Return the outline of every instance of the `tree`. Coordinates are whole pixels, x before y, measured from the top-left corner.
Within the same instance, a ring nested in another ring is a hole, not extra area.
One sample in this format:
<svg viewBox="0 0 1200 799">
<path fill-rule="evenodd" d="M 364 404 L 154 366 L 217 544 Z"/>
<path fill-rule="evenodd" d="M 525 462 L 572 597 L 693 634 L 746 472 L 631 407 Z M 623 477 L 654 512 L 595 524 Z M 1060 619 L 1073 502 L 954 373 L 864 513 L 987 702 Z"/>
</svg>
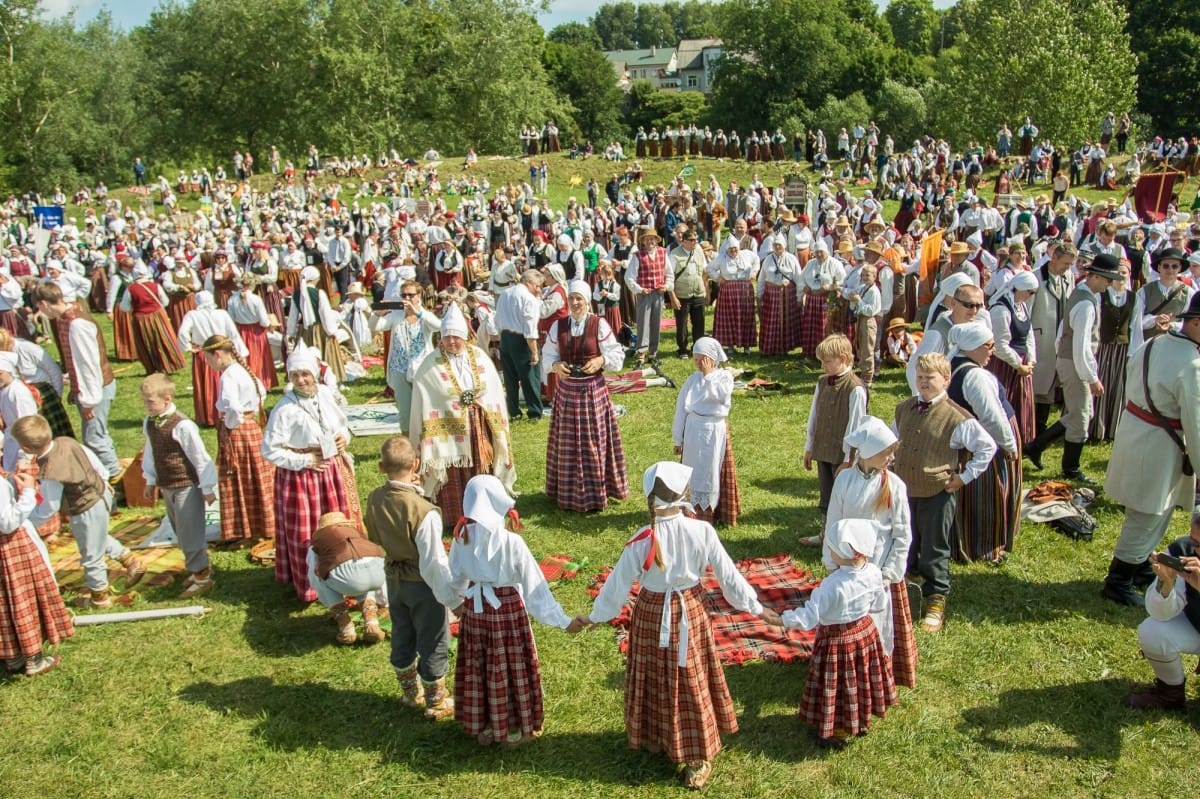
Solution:
<svg viewBox="0 0 1200 799">
<path fill-rule="evenodd" d="M 608 51 L 633 49 L 637 47 L 636 14 L 637 9 L 634 3 L 626 0 L 618 3 L 606 3 L 600 6 L 590 20 L 590 24 L 601 40 L 602 49 Z"/>
<path fill-rule="evenodd" d="M 1027 114 L 1040 129 L 1043 137 L 1074 145 L 1086 137 L 1097 135 L 1099 122 L 1108 110 L 1120 112 L 1130 108 L 1136 87 L 1135 62 L 1125 30 L 1125 12 L 1120 0 L 1068 0 L 1052 5 L 1035 0 L 974 0 L 955 52 L 943 51 L 937 71 L 944 85 L 952 87 L 953 108 L 940 108 L 933 115 L 945 125 L 938 132 L 954 141 L 992 137 L 1003 122 L 1015 127 Z"/>
<path fill-rule="evenodd" d="M 578 23 L 557 26 L 550 32 L 543 55 L 543 64 L 551 84 L 572 107 L 571 117 L 577 130 L 569 131 L 594 142 L 608 141 L 620 137 L 622 133 L 620 115 L 621 93 L 616 84 L 616 77 L 612 66 L 599 49 L 599 38 L 591 28 Z"/>
<path fill-rule="evenodd" d="M 635 17 L 635 28 L 637 44 L 639 48 L 662 47 L 674 47 L 677 43 L 674 23 L 663 7 L 651 2 L 644 2 L 637 6 Z"/>
<path fill-rule="evenodd" d="M 1129 16 L 1127 27 L 1133 51 L 1138 54 L 1138 109 L 1149 115 L 1154 133 L 1170 136 L 1193 135 L 1200 126 L 1200 111 L 1195 102 L 1195 87 L 1200 86 L 1200 4 L 1183 0 L 1128 0 Z"/>
<path fill-rule="evenodd" d="M 925 100 L 920 91 L 892 80 L 888 79 L 884 83 L 874 105 L 874 119 L 882 131 L 890 136 L 902 146 L 926 132 L 927 108 Z"/>
<path fill-rule="evenodd" d="M 934 27 L 937 23 L 938 17 L 931 0 L 891 0 L 883 15 L 891 30 L 896 47 L 916 55 L 925 55 L 931 52 Z"/>
<path fill-rule="evenodd" d="M 647 131 L 652 127 L 662 128 L 666 125 L 674 126 L 695 124 L 703 125 L 708 113 L 708 102 L 704 95 L 698 92 L 682 92 L 662 90 L 654 90 L 649 81 L 635 81 L 634 86 L 630 93 L 630 106 L 626 118 L 630 128 L 644 127 Z"/>
<path fill-rule="evenodd" d="M 681 3 L 671 0 L 663 4 L 663 9 L 674 22 L 675 40 L 703 38 L 711 38 L 717 36 L 716 4 L 697 0 L 687 0 Z"/>
<path fill-rule="evenodd" d="M 871 108 L 861 92 L 856 92 L 843 99 L 830 95 L 814 114 L 812 128 L 824 129 L 828 145 L 828 152 L 836 157 L 836 138 L 843 127 L 849 132 L 856 123 L 864 124 L 871 117 Z"/>
</svg>

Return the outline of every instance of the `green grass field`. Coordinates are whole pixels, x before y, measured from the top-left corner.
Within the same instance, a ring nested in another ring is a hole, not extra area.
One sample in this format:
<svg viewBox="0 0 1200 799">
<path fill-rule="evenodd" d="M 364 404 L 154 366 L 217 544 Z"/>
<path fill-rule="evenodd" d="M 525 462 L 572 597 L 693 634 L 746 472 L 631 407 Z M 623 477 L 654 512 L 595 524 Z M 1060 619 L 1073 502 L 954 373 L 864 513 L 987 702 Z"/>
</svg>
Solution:
<svg viewBox="0 0 1200 799">
<path fill-rule="evenodd" d="M 319 607 L 301 607 L 292 591 L 238 552 L 216 552 L 217 586 L 202 602 L 212 611 L 204 618 L 82 628 L 58 649 L 65 663 L 49 676 L 0 683 L 0 711 L 11 727 L 0 756 L 0 795 L 66 797 L 637 797 L 682 795 L 672 767 L 662 758 L 626 749 L 622 724 L 622 661 L 608 628 L 573 637 L 536 625 L 546 697 L 546 736 L 517 751 L 478 747 L 449 721 L 431 723 L 401 708 L 386 646 L 334 647 L 334 627 Z M 1151 675 L 1138 653 L 1134 629 L 1145 614 L 1101 601 L 1097 593 L 1121 519 L 1121 509 L 1101 502 L 1095 508 L 1100 527 L 1093 543 L 1075 543 L 1043 526 L 1027 526 L 1004 566 L 954 566 L 947 628 L 936 637 L 917 632 L 921 658 L 917 690 L 900 689 L 900 704 L 844 753 L 819 750 L 795 716 L 807 668 L 761 663 L 726 670 L 742 730 L 727 738 L 706 793 L 719 797 L 892 796 L 1149 796 L 1180 794 L 1194 789 L 1197 704 L 1182 715 L 1129 712 L 1119 699 Z M 734 363 L 785 385 L 780 393 L 735 396 L 731 421 L 744 512 L 738 527 L 719 531 L 733 558 L 794 552 L 803 566 L 820 571 L 817 551 L 796 550 L 795 539 L 818 529 L 816 475 L 802 469 L 803 432 L 817 367 L 795 358 L 734 357 Z M 517 422 L 513 431 L 526 538 L 536 556 L 562 552 L 590 559 L 589 573 L 616 561 L 625 538 L 646 518 L 640 494 L 591 516 L 561 513 L 543 495 L 546 426 Z M 646 465 L 672 456 L 670 430 L 676 391 L 659 388 L 615 398 L 629 410 L 620 423 L 634 490 Z M 112 426 L 119 454 L 131 457 L 140 445 L 139 365 L 122 367 Z M 886 371 L 872 393 L 872 412 L 886 419 L 907 389 L 902 372 Z M 378 437 L 353 441 L 362 495 L 378 485 Z M 584 577 L 558 585 L 555 593 L 570 614 L 589 608 Z M 180 605 L 177 586 L 143 589 L 137 608 Z M 350 402 L 363 402 L 383 391 L 383 376 L 376 370 L 348 390 Z M 1084 469 L 1101 475 L 1110 448 L 1098 445 L 1085 451 Z M 679 382 L 690 372 L 690 362 L 663 359 L 663 368 Z M 180 408 L 191 411 L 190 377 L 177 374 Z M 1058 451 L 1049 452 L 1045 477 L 1057 476 Z M 1182 534 L 1187 520 L 1179 513 L 1170 534 Z M 571 167 L 564 160 L 551 179 L 561 180 Z M 675 350 L 667 333 L 664 355 Z"/>
</svg>

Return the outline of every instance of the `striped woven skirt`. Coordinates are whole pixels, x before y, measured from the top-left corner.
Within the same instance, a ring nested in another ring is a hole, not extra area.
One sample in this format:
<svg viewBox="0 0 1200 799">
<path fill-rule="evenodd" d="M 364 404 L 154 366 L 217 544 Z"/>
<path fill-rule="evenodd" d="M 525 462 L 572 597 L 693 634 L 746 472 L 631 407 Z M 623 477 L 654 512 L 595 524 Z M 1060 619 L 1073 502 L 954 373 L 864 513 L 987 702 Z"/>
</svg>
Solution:
<svg viewBox="0 0 1200 799">
<path fill-rule="evenodd" d="M 602 510 L 607 507 L 609 498 L 624 499 L 629 494 L 626 461 L 616 416 L 603 374 L 598 374 L 585 378 L 568 378 L 560 380 L 554 395 L 554 404 L 547 444 L 546 467 L 546 492 L 562 509 L 580 512 Z"/>
<path fill-rule="evenodd" d="M 1014 410 L 1017 431 L 1020 442 L 1032 441 L 1035 436 L 1035 400 L 1032 374 L 1021 376 L 1008 364 L 993 356 L 989 360 L 986 368 L 995 376 L 1005 391 L 1008 399 Z"/>
<path fill-rule="evenodd" d="M 175 332 L 165 310 L 161 309 L 149 314 L 132 316 L 132 322 L 135 347 L 137 358 L 143 366 L 147 374 L 159 373 L 172 374 L 185 368 L 186 364 Z"/>
<path fill-rule="evenodd" d="M 956 511 L 956 524 L 957 532 L 954 558 L 960 562 L 997 561 L 1012 550 L 1020 519 L 1015 513 L 1014 494 L 1019 501 L 1021 475 L 1018 462 L 1007 460 L 999 450 L 982 474 L 960 490 Z"/>
<path fill-rule="evenodd" d="M 493 739 L 503 742 L 511 732 L 519 731 L 523 739 L 543 730 L 544 714 L 540 667 L 535 639 L 526 610 L 518 590 L 510 585 L 493 588 L 501 607 L 495 609 L 483 601 L 481 612 L 475 612 L 472 599 L 464 603 L 460 623 L 454 685 L 455 717 L 468 735 L 478 736 L 486 730 L 491 730 Z"/>
<path fill-rule="evenodd" d="M 826 336 L 829 314 L 829 308 L 827 304 L 827 292 L 810 292 L 806 293 L 804 310 L 801 327 L 800 346 L 804 355 L 808 357 L 815 357 L 815 350 L 817 346 Z"/>
<path fill-rule="evenodd" d="M 762 355 L 782 355 L 787 353 L 789 332 L 784 287 L 790 284 L 777 285 L 768 283 L 765 287 L 760 306 L 761 324 L 758 333 L 758 347 Z"/>
<path fill-rule="evenodd" d="M 317 349 L 322 361 L 330 367 L 340 383 L 345 379 L 345 368 L 344 357 L 336 336 L 328 336 L 319 322 L 301 331 L 301 338 L 307 346 Z"/>
<path fill-rule="evenodd" d="M 298 598 L 305 603 L 315 601 L 317 597 L 308 580 L 307 557 L 312 535 L 321 516 L 326 513 L 339 511 L 349 516 L 349 508 L 340 469 L 333 463 L 327 461 L 323 471 L 274 469 L 274 516 L 277 529 L 276 542 L 275 577 L 278 582 L 292 584 Z"/>
<path fill-rule="evenodd" d="M 915 639 L 912 615 L 905 583 L 902 581 L 888 585 L 892 603 L 893 639 L 893 647 L 891 663 L 895 684 L 916 689 L 916 667 L 919 663 L 919 656 Z"/>
<path fill-rule="evenodd" d="M 239 426 L 231 430 L 222 421 L 218 427 L 218 449 L 217 458 L 221 537 L 226 541 L 243 539 L 272 538 L 276 537 L 275 467 L 263 459 L 262 452 L 263 434 L 260 426 L 251 414 L 247 414 Z"/>
<path fill-rule="evenodd" d="M 34 656 L 42 652 L 44 643 L 56 644 L 73 635 L 74 631 L 70 615 L 63 602 L 55 579 L 42 554 L 32 541 L 26 527 L 5 535 L 0 535 L 0 660 Z"/>
<path fill-rule="evenodd" d="M 755 295 L 752 283 L 748 281 L 730 281 L 720 286 L 714 313 L 714 337 L 725 347 L 738 347 L 747 348 L 756 345 Z"/>
<path fill-rule="evenodd" d="M 664 753 L 673 763 L 711 761 L 722 748 L 720 735 L 737 732 L 738 725 L 732 700 L 720 662 L 700 586 L 694 586 L 681 592 L 659 593 L 642 588 L 635 601 L 630 622 L 625 679 L 625 726 L 629 748 Z M 689 627 L 685 667 L 678 667 L 679 621 L 686 613 Z M 666 600 L 671 603 L 672 628 L 666 648 L 659 646 L 660 625 Z"/>
<path fill-rule="evenodd" d="M 1089 429 L 1089 439 L 1094 441 L 1113 440 L 1117 423 L 1125 404 L 1125 378 L 1128 355 L 1128 344 L 1100 343 L 1097 357 L 1099 378 L 1104 387 L 1103 395 L 1093 398 L 1093 414 Z"/>
<path fill-rule="evenodd" d="M 133 314 L 116 307 L 113 312 L 113 334 L 115 359 L 121 361 L 132 361 L 138 358 L 133 329 Z"/>
<path fill-rule="evenodd" d="M 88 276 L 92 284 L 86 304 L 92 313 L 99 314 L 106 312 L 107 298 L 109 283 L 107 272 L 104 268 L 96 268 L 91 271 Z"/>
<path fill-rule="evenodd" d="M 207 426 L 217 426 L 222 416 L 216 411 L 215 404 L 219 394 L 219 373 L 210 367 L 200 353 L 192 353 L 193 418 L 198 425 Z"/>
<path fill-rule="evenodd" d="M 474 466 L 450 467 L 446 468 L 447 482 L 438 489 L 436 496 L 436 503 L 440 510 L 444 526 L 450 528 L 462 517 L 462 502 L 466 486 L 470 479 L 478 474 L 488 474 L 492 472 L 489 464 L 486 469 L 482 463 L 481 452 L 491 448 L 491 433 L 484 414 L 476 403 L 467 408 L 469 434 L 471 438 L 471 461 Z"/>
<path fill-rule="evenodd" d="M 869 615 L 851 623 L 818 626 L 814 646 L 799 712 L 802 721 L 815 727 L 819 738 L 833 738 L 836 732 L 851 736 L 863 733 L 869 729 L 871 716 L 885 717 L 887 708 L 898 701 L 891 663 L 885 653 L 876 626 Z"/>
<path fill-rule="evenodd" d="M 736 526 L 737 518 L 740 513 L 740 498 L 730 430 L 727 418 L 726 421 L 725 450 L 719 473 L 719 495 L 715 509 L 695 506 L 695 518 L 711 523 L 718 522 L 726 526 Z"/>
<path fill-rule="evenodd" d="M 167 308 L 167 313 L 173 329 L 178 331 L 187 312 L 195 309 L 195 295 L 192 293 L 177 293 L 170 296 Z"/>
<path fill-rule="evenodd" d="M 0 328 L 7 330 L 16 338 L 29 339 L 28 329 L 14 308 L 6 309 L 0 310 Z"/>
<path fill-rule="evenodd" d="M 246 358 L 249 371 L 260 379 L 267 390 L 275 388 L 278 384 L 278 376 L 266 329 L 256 323 L 250 324 L 242 324 L 238 323 L 237 328 L 248 349 L 248 354 Z"/>
</svg>

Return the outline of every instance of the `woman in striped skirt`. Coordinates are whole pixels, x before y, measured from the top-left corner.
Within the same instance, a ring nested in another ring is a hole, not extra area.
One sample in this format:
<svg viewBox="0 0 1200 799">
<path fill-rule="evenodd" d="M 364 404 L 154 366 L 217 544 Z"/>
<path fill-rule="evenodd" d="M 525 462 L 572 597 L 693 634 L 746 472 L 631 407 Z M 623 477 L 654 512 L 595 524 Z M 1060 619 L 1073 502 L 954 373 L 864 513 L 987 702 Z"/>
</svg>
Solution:
<svg viewBox="0 0 1200 799">
<path fill-rule="evenodd" d="M 131 313 L 135 348 L 138 359 L 144 367 L 146 374 L 161 373 L 169 375 L 181 370 L 186 366 L 175 331 L 165 310 L 169 300 L 161 286 L 154 282 L 146 272 L 135 271 L 135 280 L 129 284 L 121 302 L 122 308 Z"/>
<path fill-rule="evenodd" d="M 1037 347 L 1028 304 L 1038 288 L 1038 280 L 1033 272 L 1019 271 L 992 298 L 990 310 L 995 347 L 993 355 L 986 367 L 999 381 L 1012 408 L 1021 442 L 1030 441 L 1036 436 L 1035 425 L 1033 375 L 1036 359 Z"/>
<path fill-rule="evenodd" d="M 625 728 L 629 747 L 663 754 L 673 763 L 685 765 L 681 776 L 687 788 L 701 789 L 711 776 L 712 762 L 722 746 L 721 735 L 738 731 L 734 708 L 717 652 L 699 581 L 710 565 L 727 602 L 738 610 L 752 614 L 771 624 L 780 624 L 778 614 L 762 605 L 749 582 L 740 574 L 709 523 L 685 516 L 692 469 L 677 462 L 658 462 L 643 475 L 643 488 L 650 512 L 650 524 L 637 532 L 629 541 L 600 592 L 589 615 L 577 617 L 568 631 L 611 620 L 622 612 L 633 582 L 642 584 L 632 611 L 625 676 Z"/>
<path fill-rule="evenodd" d="M 742 348 L 744 354 L 748 354 L 750 347 L 756 344 L 756 329 L 754 281 L 760 269 L 759 259 L 753 251 L 741 249 L 739 239 L 730 234 L 724 242 L 721 254 L 715 257 L 707 266 L 707 274 L 719 287 L 714 314 L 714 337 L 725 347 Z"/>
<path fill-rule="evenodd" d="M 162 286 L 168 297 L 167 312 L 172 324 L 173 329 L 178 330 L 188 312 L 196 307 L 195 296 L 203 288 L 199 276 L 182 257 L 166 256 L 163 260 L 164 272 L 162 278 Z"/>
<path fill-rule="evenodd" d="M 711 337 L 702 337 L 693 344 L 693 355 L 696 371 L 685 380 L 678 396 L 673 426 L 675 453 L 693 470 L 690 485 L 691 496 L 697 518 L 711 523 L 716 519 L 729 526 L 735 525 L 740 505 L 728 418 L 731 405 L 733 382 L 732 372 L 719 366 L 728 360 L 719 343 Z"/>
<path fill-rule="evenodd" d="M 1093 398 L 1094 410 L 1089 430 L 1089 439 L 1095 441 L 1110 440 L 1114 438 L 1117 422 L 1125 404 L 1125 372 L 1129 354 L 1143 344 L 1143 332 L 1139 318 L 1135 317 L 1136 305 L 1133 292 L 1128 289 L 1129 265 L 1122 261 L 1119 268 L 1124 277 L 1100 294 L 1098 367 L 1098 375 L 1105 389 L 1103 395 Z"/>
<path fill-rule="evenodd" d="M 273 408 L 263 433 L 262 456 L 274 467 L 273 510 L 278 532 L 276 543 L 275 576 L 278 582 L 292 584 L 299 599 L 304 602 L 315 601 L 316 593 L 308 581 L 307 557 L 312 535 L 322 515 L 339 511 L 353 520 L 361 519 L 356 496 L 352 505 L 343 475 L 343 467 L 338 462 L 346 451 L 351 437 L 346 418 L 329 389 L 318 382 L 320 367 L 314 354 L 307 348 L 298 348 L 288 358 L 287 373 L 292 387 Z"/>
<path fill-rule="evenodd" d="M 541 362 L 544 381 L 553 375 L 558 377 L 547 443 L 546 472 L 546 492 L 561 508 L 578 512 L 591 512 L 606 509 L 609 499 L 624 499 L 629 495 L 624 449 L 603 372 L 617 372 L 623 363 L 624 352 L 608 322 L 589 312 L 590 287 L 584 280 L 573 280 L 568 285 L 568 315 L 550 327 L 542 351 Z"/>
<path fill-rule="evenodd" d="M 257 281 L 256 275 L 246 272 L 239 277 L 239 291 L 229 299 L 227 310 L 248 350 L 246 358 L 249 369 L 263 384 L 268 391 L 279 385 L 274 357 L 266 334 L 271 325 L 265 303 L 255 292 Z"/>
<path fill-rule="evenodd" d="M 800 284 L 805 295 L 804 312 L 802 317 L 800 347 L 806 357 L 815 357 L 816 348 L 827 335 L 831 310 L 829 298 L 836 295 L 845 278 L 845 271 L 840 261 L 830 256 L 827 242 L 819 237 L 813 245 L 814 257 L 808 261 L 801 273 Z"/>
<path fill-rule="evenodd" d="M 274 492 L 275 468 L 263 459 L 263 433 L 259 422 L 265 392 L 260 382 L 250 374 L 235 348 L 235 340 L 222 335 L 212 335 L 204 342 L 200 355 L 220 378 L 214 405 L 219 417 L 217 458 L 221 537 L 226 542 L 276 538 L 276 508 Z"/>
<path fill-rule="evenodd" d="M 499 479 L 491 475 L 477 475 L 468 481 L 463 499 L 463 515 L 456 524 L 448 559 L 453 586 L 463 598 L 454 688 L 454 715 L 465 731 L 485 746 L 494 742 L 511 748 L 541 736 L 544 713 L 539 656 L 529 619 L 530 615 L 549 626 L 567 629 L 573 623 L 554 597 L 528 546 L 516 531 L 521 530 L 512 499 Z"/>
<path fill-rule="evenodd" d="M 135 278 L 134 274 L 135 260 L 126 254 L 118 258 L 118 268 L 109 286 L 106 309 L 113 324 L 114 355 L 117 361 L 132 361 L 137 359 L 137 352 L 134 340 L 132 316 L 124 302 L 124 297 Z"/>
<path fill-rule="evenodd" d="M 19 473 L 9 479 L 0 479 L 0 657 L 8 674 L 40 675 L 58 666 L 62 659 L 58 655 L 48 656 L 43 653 L 45 643 L 55 644 L 72 636 L 74 632 L 70 614 L 65 607 L 51 569 L 48 555 L 27 518 L 38 502 L 36 480 L 31 474 Z"/>
</svg>

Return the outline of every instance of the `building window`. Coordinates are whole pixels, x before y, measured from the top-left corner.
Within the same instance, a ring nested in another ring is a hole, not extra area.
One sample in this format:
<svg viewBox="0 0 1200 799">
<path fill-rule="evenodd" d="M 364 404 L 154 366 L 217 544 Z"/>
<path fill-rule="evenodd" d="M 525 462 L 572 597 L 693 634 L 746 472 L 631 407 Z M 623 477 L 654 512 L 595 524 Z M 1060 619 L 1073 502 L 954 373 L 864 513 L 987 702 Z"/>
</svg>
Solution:
<svg viewBox="0 0 1200 799">
<path fill-rule="evenodd" d="M 689 75 L 687 78 L 687 84 L 688 88 L 698 88 L 698 77 L 695 75 Z"/>
</svg>

